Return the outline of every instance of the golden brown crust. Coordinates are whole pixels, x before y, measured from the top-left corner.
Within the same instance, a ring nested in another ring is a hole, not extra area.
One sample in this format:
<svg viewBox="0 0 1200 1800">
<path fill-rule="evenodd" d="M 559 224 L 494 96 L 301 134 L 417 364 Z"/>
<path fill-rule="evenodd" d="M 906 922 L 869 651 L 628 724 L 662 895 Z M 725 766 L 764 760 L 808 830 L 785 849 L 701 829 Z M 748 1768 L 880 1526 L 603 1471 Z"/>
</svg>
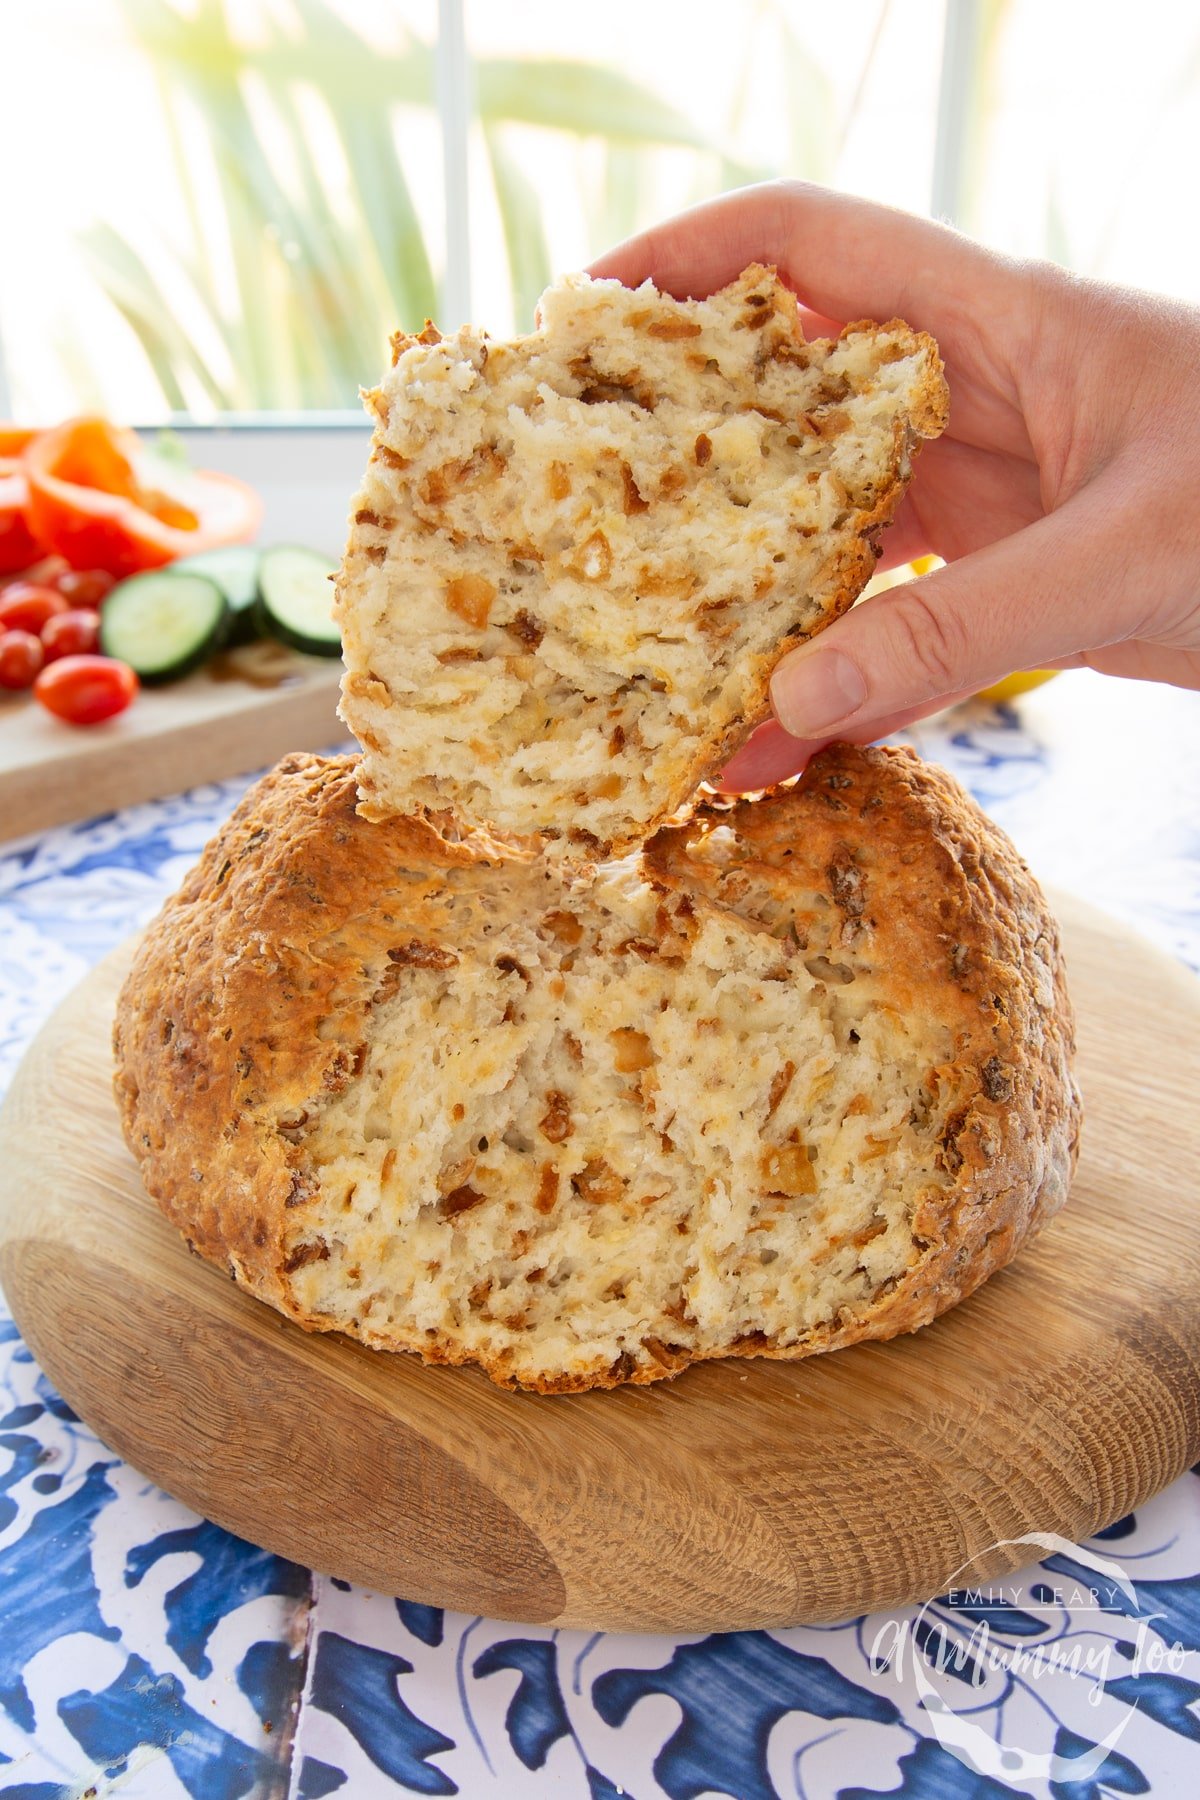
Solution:
<svg viewBox="0 0 1200 1800">
<path fill-rule="evenodd" d="M 397 965 L 436 968 L 457 960 L 455 897 L 476 871 L 522 869 L 543 906 L 562 890 L 546 869 L 489 838 L 458 842 L 418 820 L 368 824 L 357 815 L 355 761 L 292 756 L 253 789 L 144 937 L 119 1003 L 115 1032 L 116 1092 L 125 1134 L 151 1193 L 197 1251 L 309 1330 L 331 1326 L 304 1308 L 292 1279 L 310 1252 L 301 1224 L 316 1179 L 287 1117 L 314 1094 L 335 1093 L 357 1079 L 377 1006 Z M 1079 1129 L 1079 1100 L 1069 1072 L 1073 1030 L 1055 924 L 1036 885 L 1008 842 L 945 775 L 906 752 L 834 746 L 815 760 L 799 785 L 754 802 L 704 804 L 686 826 L 663 829 L 646 849 L 647 866 L 667 896 L 760 930 L 775 901 L 789 908 L 796 946 L 817 969 L 852 957 L 873 1003 L 948 1023 L 954 1054 L 928 1077 L 930 1105 L 944 1122 L 938 1161 L 913 1217 L 919 1252 L 909 1269 L 850 1319 L 828 1321 L 784 1349 L 752 1335 L 708 1353 L 792 1357 L 919 1328 L 1003 1266 L 1064 1200 Z M 545 1393 L 667 1378 L 697 1356 L 664 1348 L 658 1361 L 519 1381 Z M 496 1381 L 517 1385 L 506 1356 L 482 1357 L 449 1340 L 396 1339 L 437 1363 L 480 1361 Z M 705 848 L 724 827 L 720 859 Z M 364 1328 L 363 1340 L 388 1346 L 388 1337 Z"/>
<path fill-rule="evenodd" d="M 253 787 L 143 938 L 119 1003 L 114 1028 L 117 1099 L 127 1139 L 142 1165 L 147 1188 L 198 1253 L 231 1269 L 251 1289 L 295 1318 L 284 1277 L 290 1217 L 305 1198 L 306 1176 L 298 1149 L 270 1127 L 270 1121 L 321 1088 L 334 1089 L 352 1076 L 365 1023 L 390 954 L 418 941 L 423 894 L 438 889 L 438 872 L 501 856 L 501 845 L 484 837 L 456 843 L 422 820 L 399 819 L 377 829 L 357 818 L 356 759 L 292 755 Z M 378 901 L 407 870 L 421 870 L 403 919 L 395 919 Z"/>
<path fill-rule="evenodd" d="M 835 743 L 813 760 L 793 790 L 777 790 L 773 804 L 749 801 L 703 805 L 686 826 L 661 832 L 647 847 L 647 861 L 662 878 L 718 898 L 740 879 L 828 898 L 798 924 L 818 953 L 833 961 L 849 947 L 885 972 L 889 1003 L 915 1017 L 932 1007 L 956 1017 L 954 1062 L 938 1071 L 939 1098 L 951 1097 L 942 1166 L 956 1177 L 948 1189 L 931 1185 L 913 1226 L 929 1249 L 909 1275 L 848 1329 L 826 1328 L 808 1346 L 814 1350 L 917 1329 L 968 1295 L 1016 1254 L 1062 1205 L 1077 1156 L 1082 1107 L 1070 1070 L 1074 1055 L 1074 1016 L 1067 990 L 1058 927 L 1040 889 L 1007 838 L 946 773 L 904 748 L 881 750 Z M 689 855 L 687 847 L 722 825 L 734 832 L 746 852 L 724 873 Z"/>
</svg>

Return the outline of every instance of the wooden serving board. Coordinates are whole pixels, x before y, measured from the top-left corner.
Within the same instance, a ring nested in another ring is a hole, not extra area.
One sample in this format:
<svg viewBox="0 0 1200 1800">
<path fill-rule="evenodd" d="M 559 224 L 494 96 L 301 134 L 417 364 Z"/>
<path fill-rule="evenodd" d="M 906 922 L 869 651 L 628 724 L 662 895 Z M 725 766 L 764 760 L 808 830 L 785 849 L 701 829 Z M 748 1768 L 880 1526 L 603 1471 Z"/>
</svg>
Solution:
<svg viewBox="0 0 1200 1800">
<path fill-rule="evenodd" d="M 335 715 L 342 667 L 340 659 L 311 657 L 263 640 L 227 652 L 184 681 L 142 691 L 129 711 L 94 727 L 74 727 L 56 719 L 27 694 L 0 694 L 0 842 L 262 767 L 291 750 L 326 748 L 348 735 Z"/>
<path fill-rule="evenodd" d="M 1079 1540 L 1135 1507 L 1200 1457 L 1200 984 L 1162 954 L 1078 902 L 1061 901 L 1087 1114 L 1079 1172 L 1069 1205 L 1024 1257 L 956 1310 L 915 1336 L 788 1364 L 735 1360 L 696 1367 L 669 1384 L 556 1398 L 505 1393 L 475 1370 L 427 1369 L 413 1357 L 370 1352 L 341 1337 L 306 1335 L 191 1255 L 144 1194 L 109 1097 L 109 1020 L 128 950 L 98 968 L 52 1018 L 27 1056 L 0 1116 L 0 1165 L 7 1175 L 0 1224 L 0 1276 L 21 1329 L 51 1380 L 107 1443 L 178 1498 L 245 1538 L 374 1590 L 500 1618 L 591 1627 L 682 1631 L 830 1620 L 937 1594 L 970 1557 L 977 1582 L 1030 1561 L 1029 1547 L 991 1548 L 1035 1529 Z"/>
</svg>

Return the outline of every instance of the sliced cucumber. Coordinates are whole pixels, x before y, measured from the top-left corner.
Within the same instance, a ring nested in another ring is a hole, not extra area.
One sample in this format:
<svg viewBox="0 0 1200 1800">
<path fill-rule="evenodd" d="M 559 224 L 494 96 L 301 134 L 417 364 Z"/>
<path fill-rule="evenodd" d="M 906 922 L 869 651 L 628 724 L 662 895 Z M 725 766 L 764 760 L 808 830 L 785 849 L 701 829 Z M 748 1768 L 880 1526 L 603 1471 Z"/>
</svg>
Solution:
<svg viewBox="0 0 1200 1800">
<path fill-rule="evenodd" d="M 258 634 L 255 607 L 258 591 L 260 551 L 245 545 L 230 545 L 198 553 L 172 564 L 173 571 L 205 575 L 217 584 L 224 593 L 232 614 L 228 642 L 234 644 L 250 641 Z"/>
<path fill-rule="evenodd" d="M 265 550 L 260 559 L 257 615 L 260 628 L 300 651 L 314 655 L 337 657 L 341 650 L 340 632 L 332 616 L 334 594 L 331 579 L 337 564 L 317 552 L 293 545 Z"/>
<path fill-rule="evenodd" d="M 176 680 L 200 664 L 224 642 L 232 615 L 222 587 L 206 575 L 178 571 L 173 568 L 135 576 L 116 585 L 103 601 L 98 644 L 103 653 L 128 663 L 147 685 Z"/>
</svg>

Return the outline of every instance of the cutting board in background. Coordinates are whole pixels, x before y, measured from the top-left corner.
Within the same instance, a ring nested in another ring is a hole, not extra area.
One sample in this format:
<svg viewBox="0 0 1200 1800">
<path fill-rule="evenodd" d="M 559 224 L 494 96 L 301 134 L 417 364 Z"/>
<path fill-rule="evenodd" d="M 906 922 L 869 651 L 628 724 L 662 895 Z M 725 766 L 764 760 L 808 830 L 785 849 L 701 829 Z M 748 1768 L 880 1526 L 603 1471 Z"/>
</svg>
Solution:
<svg viewBox="0 0 1200 1800">
<path fill-rule="evenodd" d="M 142 691 L 129 711 L 99 725 L 77 728 L 54 718 L 27 694 L 0 694 L 0 842 L 266 766 L 291 750 L 326 748 L 345 739 L 346 732 L 336 716 L 342 661 L 302 655 L 274 642 L 261 641 L 227 652 L 184 681 Z"/>
<path fill-rule="evenodd" d="M 835 1619 L 937 1595 L 969 1563 L 974 1585 L 1030 1562 L 1030 1547 L 1010 1541 L 1034 1530 L 1080 1540 L 1134 1508 L 1200 1457 L 1200 985 L 1183 969 L 1095 911 L 1059 901 L 1079 1028 L 1079 1071 L 1087 1107 L 1081 1160 L 1069 1205 L 1017 1263 L 923 1333 L 788 1364 L 740 1359 L 702 1365 L 658 1386 L 552 1397 L 507 1393 L 474 1369 L 437 1368 L 296 1328 L 192 1255 L 146 1196 L 119 1131 L 110 1086 L 110 1019 L 128 947 L 94 972 L 49 1022 L 22 1064 L 0 1118 L 0 1279 L 22 1332 L 53 1383 L 107 1444 L 177 1497 L 246 1539 L 379 1592 L 505 1619 L 604 1628 L 693 1631 Z"/>
</svg>

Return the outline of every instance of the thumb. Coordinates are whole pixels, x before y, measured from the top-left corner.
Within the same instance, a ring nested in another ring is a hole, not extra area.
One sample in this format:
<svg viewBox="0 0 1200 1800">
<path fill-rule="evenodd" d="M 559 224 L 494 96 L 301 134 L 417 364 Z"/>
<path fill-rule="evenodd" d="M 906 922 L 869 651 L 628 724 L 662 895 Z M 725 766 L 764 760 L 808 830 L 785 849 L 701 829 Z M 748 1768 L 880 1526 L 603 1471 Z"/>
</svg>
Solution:
<svg viewBox="0 0 1200 1800">
<path fill-rule="evenodd" d="M 848 732 L 861 741 L 873 726 L 906 715 L 910 720 L 1022 668 L 1040 667 L 1129 634 L 1132 622 L 1122 616 L 1122 598 L 1110 558 L 1104 567 L 1090 521 L 1073 515 L 1074 503 L 1027 528 L 926 577 L 893 588 L 858 605 L 812 640 L 782 658 L 771 679 L 771 699 L 776 718 L 790 736 L 810 740 Z"/>
</svg>

